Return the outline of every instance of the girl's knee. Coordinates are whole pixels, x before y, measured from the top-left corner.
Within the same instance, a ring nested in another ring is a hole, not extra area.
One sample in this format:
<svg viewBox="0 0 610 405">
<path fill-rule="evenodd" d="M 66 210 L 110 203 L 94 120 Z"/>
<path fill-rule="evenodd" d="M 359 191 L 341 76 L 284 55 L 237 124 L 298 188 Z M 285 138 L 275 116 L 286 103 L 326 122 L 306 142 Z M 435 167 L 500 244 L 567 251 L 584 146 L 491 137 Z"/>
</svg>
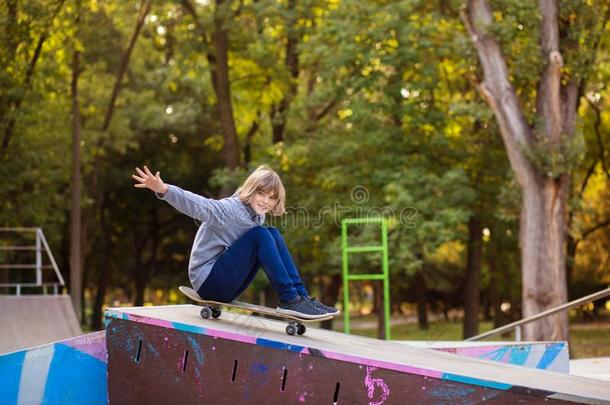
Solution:
<svg viewBox="0 0 610 405">
<path fill-rule="evenodd" d="M 272 226 L 266 228 L 268 229 L 268 230 L 274 238 L 281 238 L 282 236 L 280 230 L 275 227 L 270 227 Z"/>
<path fill-rule="evenodd" d="M 260 225 L 258 225 L 247 231 L 251 233 L 258 239 L 272 238 L 272 235 L 268 228 Z"/>
<path fill-rule="evenodd" d="M 258 234 L 263 232 L 267 232 L 266 228 L 260 224 L 249 229 L 246 233 Z"/>
</svg>

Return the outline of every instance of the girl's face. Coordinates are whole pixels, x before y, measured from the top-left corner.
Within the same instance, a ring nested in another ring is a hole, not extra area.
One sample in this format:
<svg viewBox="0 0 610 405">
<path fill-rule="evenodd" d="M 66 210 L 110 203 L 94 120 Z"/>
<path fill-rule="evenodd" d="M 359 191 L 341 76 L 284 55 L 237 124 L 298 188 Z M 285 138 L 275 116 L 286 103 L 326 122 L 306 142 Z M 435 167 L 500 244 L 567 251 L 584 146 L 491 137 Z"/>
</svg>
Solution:
<svg viewBox="0 0 610 405">
<path fill-rule="evenodd" d="M 265 214 L 272 210 L 275 206 L 277 202 L 277 197 L 272 193 L 259 190 L 253 195 L 250 201 L 250 205 L 254 211 L 258 214 Z"/>
</svg>

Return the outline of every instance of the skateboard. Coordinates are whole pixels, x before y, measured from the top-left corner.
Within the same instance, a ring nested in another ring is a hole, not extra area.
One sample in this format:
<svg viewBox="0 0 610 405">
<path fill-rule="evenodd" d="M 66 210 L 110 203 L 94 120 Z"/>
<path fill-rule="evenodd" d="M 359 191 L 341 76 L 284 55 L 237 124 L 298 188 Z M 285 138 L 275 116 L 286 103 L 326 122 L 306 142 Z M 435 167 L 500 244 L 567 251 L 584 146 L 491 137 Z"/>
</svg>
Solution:
<svg viewBox="0 0 610 405">
<path fill-rule="evenodd" d="M 305 323 L 317 322 L 331 319 L 336 316 L 331 314 L 324 317 L 313 319 L 302 318 L 290 315 L 278 313 L 272 308 L 236 301 L 228 303 L 206 300 L 202 299 L 193 288 L 183 286 L 179 286 L 179 290 L 190 299 L 202 306 L 200 314 L 203 319 L 216 318 L 220 317 L 222 312 L 221 307 L 236 308 L 246 310 L 252 313 L 263 314 L 280 320 L 287 321 L 286 332 L 289 335 L 303 335 L 306 331 Z"/>
</svg>

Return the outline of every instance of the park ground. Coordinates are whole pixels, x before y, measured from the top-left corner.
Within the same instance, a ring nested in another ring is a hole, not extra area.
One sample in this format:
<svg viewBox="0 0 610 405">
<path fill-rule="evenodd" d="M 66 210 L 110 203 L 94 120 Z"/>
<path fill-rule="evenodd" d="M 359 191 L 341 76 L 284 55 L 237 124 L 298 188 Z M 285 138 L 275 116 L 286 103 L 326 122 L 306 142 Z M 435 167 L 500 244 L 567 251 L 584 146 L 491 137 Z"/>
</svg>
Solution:
<svg viewBox="0 0 610 405">
<path fill-rule="evenodd" d="M 570 336 L 571 358 L 573 359 L 610 356 L 610 316 L 598 321 L 586 322 L 571 319 L 570 326 Z M 440 321 L 430 322 L 428 330 L 421 330 L 416 323 L 411 321 L 405 322 L 399 318 L 392 321 L 391 340 L 416 340 L 432 342 L 439 341 L 457 341 L 462 340 L 462 321 Z M 371 316 L 350 318 L 351 328 L 351 333 L 371 337 L 377 337 L 377 330 L 375 318 Z M 480 322 L 479 327 L 481 333 L 492 330 L 492 322 Z M 334 322 L 333 329 L 339 331 L 343 331 L 343 322 Z M 510 341 L 514 338 L 510 336 L 503 341 Z"/>
</svg>

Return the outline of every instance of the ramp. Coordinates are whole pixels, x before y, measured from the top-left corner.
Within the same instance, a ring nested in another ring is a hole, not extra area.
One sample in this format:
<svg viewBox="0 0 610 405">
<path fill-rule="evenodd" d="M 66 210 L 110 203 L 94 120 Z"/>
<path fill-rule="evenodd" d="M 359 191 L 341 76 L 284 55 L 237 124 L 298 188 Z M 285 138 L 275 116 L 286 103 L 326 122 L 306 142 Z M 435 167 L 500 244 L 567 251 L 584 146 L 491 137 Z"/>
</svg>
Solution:
<svg viewBox="0 0 610 405">
<path fill-rule="evenodd" d="M 0 296 L 0 354 L 19 350 L 29 347 L 53 342 L 77 336 L 82 334 L 81 329 L 70 299 L 69 295 L 22 295 L 20 296 Z"/>
<path fill-rule="evenodd" d="M 41 404 L 72 404 L 76 405 L 107 404 L 105 331 L 101 331 L 61 341 L 7 354 L 0 355 L 0 402 L 7 405 L 18 404 L 36 405 Z"/>
<path fill-rule="evenodd" d="M 203 320 L 199 315 L 199 307 L 190 305 L 160 307 L 118 308 L 107 310 L 108 394 L 110 403 L 162 403 L 166 397 L 177 403 L 192 403 L 203 400 L 212 403 L 318 404 L 323 403 L 345 404 L 464 403 L 586 403 L 593 404 L 610 403 L 610 383 L 548 371 L 459 356 L 455 354 L 351 335 L 309 327 L 304 336 L 287 336 L 284 322 L 225 312 L 219 319 Z"/>
<path fill-rule="evenodd" d="M 570 365 L 568 344 L 562 341 L 558 342 L 481 342 L 459 341 L 438 341 L 434 342 L 420 341 L 394 341 L 403 344 L 454 353 L 463 356 L 470 357 L 533 368 L 570 374 Z"/>
</svg>

